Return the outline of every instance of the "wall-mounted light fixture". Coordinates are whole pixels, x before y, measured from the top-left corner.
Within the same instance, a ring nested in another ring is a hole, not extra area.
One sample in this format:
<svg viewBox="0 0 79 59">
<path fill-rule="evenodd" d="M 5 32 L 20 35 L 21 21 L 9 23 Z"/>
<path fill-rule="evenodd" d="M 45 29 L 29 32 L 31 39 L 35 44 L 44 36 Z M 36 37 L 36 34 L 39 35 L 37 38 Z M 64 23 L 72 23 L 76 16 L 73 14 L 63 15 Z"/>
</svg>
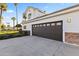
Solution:
<svg viewBox="0 0 79 59">
<path fill-rule="evenodd" d="M 71 23 L 71 18 L 69 16 L 67 19 L 67 23 Z"/>
</svg>

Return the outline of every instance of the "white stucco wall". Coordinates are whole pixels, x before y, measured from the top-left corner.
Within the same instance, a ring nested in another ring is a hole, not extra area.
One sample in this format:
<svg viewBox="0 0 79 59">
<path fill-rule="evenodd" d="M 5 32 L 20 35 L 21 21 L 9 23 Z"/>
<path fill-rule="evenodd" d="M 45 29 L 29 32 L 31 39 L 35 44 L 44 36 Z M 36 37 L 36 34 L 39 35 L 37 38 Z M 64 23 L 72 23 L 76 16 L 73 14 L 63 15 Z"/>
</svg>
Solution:
<svg viewBox="0 0 79 59">
<path fill-rule="evenodd" d="M 63 20 L 63 42 L 64 41 L 65 41 L 64 37 L 65 39 L 65 34 L 64 33 L 67 32 L 75 32 L 79 33 L 79 11 L 74 11 L 76 12 L 69 13 L 62 15 L 54 17 L 51 17 L 47 16 L 50 18 L 42 19 L 41 20 L 37 19 L 38 20 L 40 21 L 37 21 L 29 23 L 28 22 L 27 29 L 31 31 L 30 35 L 31 34 L 32 36 L 32 26 L 31 28 L 32 24 L 35 24 L 48 22 L 58 21 Z M 70 20 L 71 18 L 71 22 L 69 23 L 66 21 Z"/>
<path fill-rule="evenodd" d="M 37 17 L 44 15 L 46 13 L 43 13 L 38 10 L 34 8 L 27 8 L 27 10 L 25 12 L 27 18 L 26 21 L 30 20 Z M 30 27 L 31 27 L 30 23 L 28 24 L 24 23 L 23 25 L 22 23 L 22 29 L 23 31 L 30 30 L 31 30 Z M 28 19 L 28 14 L 31 13 L 31 17 L 32 18 Z M 26 24 L 27 28 L 25 30 L 24 27 Z M 30 9 L 30 13 L 29 11 Z"/>
<path fill-rule="evenodd" d="M 79 11 L 76 12 L 65 15 L 64 19 L 65 18 L 64 22 L 63 26 L 64 24 L 64 31 L 67 32 L 75 32 L 79 33 Z M 72 18 L 71 19 L 71 23 L 68 23 L 67 20 L 68 19 L 70 18 Z M 69 17 L 69 18 L 68 18 L 68 17 Z"/>
<path fill-rule="evenodd" d="M 28 28 L 27 24 L 22 24 L 22 30 L 25 31 L 28 29 L 24 29 L 24 26 L 27 26 Z"/>
<path fill-rule="evenodd" d="M 37 17 L 44 15 L 46 13 L 43 13 L 38 10 L 34 8 L 28 8 L 26 12 L 27 19 L 28 18 L 28 14 L 31 13 L 32 14 L 30 19 L 27 20 L 30 20 Z M 30 11 L 29 12 L 29 10 L 30 10 Z"/>
<path fill-rule="evenodd" d="M 37 10 L 34 10 L 33 14 L 32 15 L 32 19 L 38 17 L 39 17 L 45 14 L 46 13 L 43 13 Z"/>
</svg>

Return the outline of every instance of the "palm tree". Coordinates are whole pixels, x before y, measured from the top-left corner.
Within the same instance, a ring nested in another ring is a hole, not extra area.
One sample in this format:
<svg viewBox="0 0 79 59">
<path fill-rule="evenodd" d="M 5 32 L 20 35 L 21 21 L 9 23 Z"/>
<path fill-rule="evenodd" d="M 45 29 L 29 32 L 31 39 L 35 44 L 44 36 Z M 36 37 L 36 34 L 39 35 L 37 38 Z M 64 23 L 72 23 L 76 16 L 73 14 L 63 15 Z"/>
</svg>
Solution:
<svg viewBox="0 0 79 59">
<path fill-rule="evenodd" d="M 2 30 L 2 26 L 1 28 L 2 24 L 3 17 L 0 17 L 0 23 L 1 21 L 0 26 L 0 32 Z"/>
<path fill-rule="evenodd" d="M 18 3 L 14 3 L 14 5 L 16 9 L 16 26 L 18 23 L 18 12 L 17 7 Z M 18 31 L 18 28 L 17 29 Z"/>
<path fill-rule="evenodd" d="M 13 28 L 14 30 L 15 22 L 16 18 L 14 17 L 11 18 L 11 19 L 13 22 Z"/>
<path fill-rule="evenodd" d="M 7 4 L 5 3 L 0 3 L 0 26 L 2 22 L 1 19 L 2 21 L 2 14 L 4 10 L 5 12 L 7 8 Z M 1 25 L 0 27 L 1 29 Z"/>
<path fill-rule="evenodd" d="M 2 31 L 4 31 L 6 26 L 3 24 L 1 26 Z"/>
<path fill-rule="evenodd" d="M 27 18 L 25 13 L 23 13 L 23 17 L 26 21 Z"/>
<path fill-rule="evenodd" d="M 0 16 L 0 25 L 2 22 L 3 18 L 4 17 Z"/>
</svg>

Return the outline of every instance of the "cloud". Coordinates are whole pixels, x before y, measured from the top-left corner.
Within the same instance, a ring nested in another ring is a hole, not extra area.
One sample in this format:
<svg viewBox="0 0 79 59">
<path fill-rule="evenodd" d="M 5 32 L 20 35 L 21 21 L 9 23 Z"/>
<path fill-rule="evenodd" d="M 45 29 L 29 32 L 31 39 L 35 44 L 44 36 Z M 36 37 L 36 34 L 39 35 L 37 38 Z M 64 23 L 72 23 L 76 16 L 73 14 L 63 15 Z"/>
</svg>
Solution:
<svg viewBox="0 0 79 59">
<path fill-rule="evenodd" d="M 11 10 L 7 10 L 7 13 L 13 13 L 15 11 Z"/>
<path fill-rule="evenodd" d="M 49 7 L 50 6 L 45 6 L 44 9 L 48 9 Z"/>
<path fill-rule="evenodd" d="M 4 19 L 8 19 L 11 18 L 7 16 L 5 17 L 4 18 Z"/>
</svg>

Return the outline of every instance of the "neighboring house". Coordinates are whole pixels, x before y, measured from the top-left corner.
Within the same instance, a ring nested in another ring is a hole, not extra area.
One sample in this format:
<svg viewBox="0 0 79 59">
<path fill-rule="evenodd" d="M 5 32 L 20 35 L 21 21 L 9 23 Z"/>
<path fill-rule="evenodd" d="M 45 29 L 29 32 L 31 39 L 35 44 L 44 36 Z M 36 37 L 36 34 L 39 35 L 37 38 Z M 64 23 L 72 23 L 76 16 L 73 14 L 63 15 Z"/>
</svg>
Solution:
<svg viewBox="0 0 79 59">
<path fill-rule="evenodd" d="M 22 25 L 20 24 L 16 24 L 18 25 L 14 26 L 14 29 L 17 30 L 21 30 L 22 29 Z"/>
<path fill-rule="evenodd" d="M 8 30 L 13 30 L 13 27 L 12 27 L 8 24 L 5 29 Z"/>
<path fill-rule="evenodd" d="M 36 17 L 29 19 L 31 20 L 27 20 L 26 24 L 27 26 L 27 30 L 31 31 L 30 32 L 30 35 L 33 35 L 47 38 L 60 41 L 65 43 L 79 45 L 79 4 L 73 6 L 60 10 L 59 10 L 55 12 L 48 14 L 43 15 L 35 18 Z"/>
<path fill-rule="evenodd" d="M 29 6 L 25 11 L 24 13 L 26 17 L 26 19 L 23 19 L 22 24 L 22 30 L 24 31 L 28 30 L 27 25 L 28 27 L 27 22 L 27 21 L 33 19 L 42 15 L 45 15 L 47 13 L 44 11 L 42 11 L 37 8 L 36 8 Z"/>
</svg>

